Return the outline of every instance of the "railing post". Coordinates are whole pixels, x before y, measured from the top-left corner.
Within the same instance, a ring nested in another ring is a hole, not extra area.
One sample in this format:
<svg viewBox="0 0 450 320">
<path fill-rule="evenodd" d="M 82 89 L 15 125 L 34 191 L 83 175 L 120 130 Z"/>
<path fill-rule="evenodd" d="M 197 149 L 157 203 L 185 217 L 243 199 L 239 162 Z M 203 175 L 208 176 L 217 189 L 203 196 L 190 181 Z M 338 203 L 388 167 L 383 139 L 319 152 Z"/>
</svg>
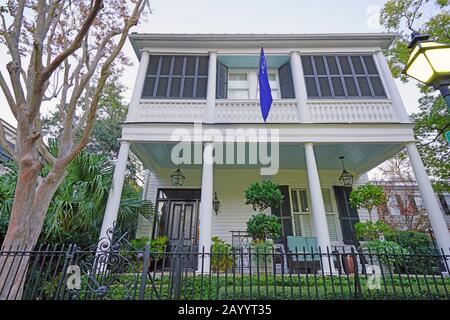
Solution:
<svg viewBox="0 0 450 320">
<path fill-rule="evenodd" d="M 354 270 L 355 285 L 355 289 L 354 293 L 355 295 L 355 299 L 360 299 L 362 298 L 361 289 L 360 279 L 359 276 L 358 263 L 355 252 L 354 248 L 352 246 L 351 250 L 352 258 L 353 258 Z"/>
<path fill-rule="evenodd" d="M 59 300 L 64 297 L 65 287 L 66 287 L 67 275 L 67 268 L 72 264 L 75 252 L 76 252 L 76 246 L 75 244 L 71 244 L 68 248 L 65 259 L 62 271 L 61 278 L 58 284 L 57 289 L 54 296 L 54 300 Z"/>
<path fill-rule="evenodd" d="M 143 264 L 143 268 L 141 278 L 140 294 L 139 296 L 140 300 L 144 300 L 145 296 L 146 283 L 150 260 L 150 246 L 148 243 L 145 247 L 144 251 L 144 255 L 143 260 L 144 258 Z"/>
</svg>

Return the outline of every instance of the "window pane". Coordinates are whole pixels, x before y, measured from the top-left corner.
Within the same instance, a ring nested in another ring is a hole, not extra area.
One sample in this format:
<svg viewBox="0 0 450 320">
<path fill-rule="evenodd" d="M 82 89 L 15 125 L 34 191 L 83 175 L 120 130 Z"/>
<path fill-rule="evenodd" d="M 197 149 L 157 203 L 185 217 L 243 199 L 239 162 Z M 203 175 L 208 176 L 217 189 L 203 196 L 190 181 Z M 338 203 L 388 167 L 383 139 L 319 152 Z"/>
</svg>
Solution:
<svg viewBox="0 0 450 320">
<path fill-rule="evenodd" d="M 199 57 L 198 75 L 201 76 L 207 76 L 208 72 L 208 57 Z"/>
<path fill-rule="evenodd" d="M 311 61 L 311 56 L 302 56 L 301 59 L 302 63 L 303 71 L 305 75 L 312 75 L 314 74 Z"/>
<path fill-rule="evenodd" d="M 144 86 L 142 96 L 145 97 L 150 97 L 153 95 L 153 91 L 155 82 L 155 77 L 147 77 Z"/>
<path fill-rule="evenodd" d="M 323 57 L 324 56 L 314 56 L 314 60 L 317 74 L 320 75 L 326 75 L 326 71 L 324 62 Z"/>
<path fill-rule="evenodd" d="M 170 97 L 180 97 L 180 90 L 181 82 L 181 78 L 172 78 L 170 93 Z"/>
<path fill-rule="evenodd" d="M 358 96 L 358 94 L 355 83 L 353 77 L 344 77 L 344 80 L 348 95 L 351 96 Z"/>
<path fill-rule="evenodd" d="M 326 58 L 328 67 L 330 74 L 335 75 L 339 74 L 339 72 L 336 60 L 334 56 L 327 56 Z"/>
<path fill-rule="evenodd" d="M 160 71 L 160 75 L 169 75 L 170 67 L 171 62 L 172 58 L 171 56 L 165 56 L 162 58 L 162 62 Z"/>
<path fill-rule="evenodd" d="M 274 73 L 268 73 L 268 80 L 271 81 L 276 81 L 276 74 Z"/>
<path fill-rule="evenodd" d="M 244 89 L 231 89 L 229 90 L 228 91 L 228 98 L 231 99 L 249 99 L 249 91 Z"/>
<path fill-rule="evenodd" d="M 331 94 L 331 90 L 328 82 L 328 78 L 324 77 L 319 77 L 319 84 L 321 92 L 321 95 L 324 97 L 328 97 L 332 96 Z"/>
<path fill-rule="evenodd" d="M 292 209 L 293 212 L 299 212 L 298 198 L 297 191 L 295 190 L 291 190 Z"/>
<path fill-rule="evenodd" d="M 351 58 L 354 70 L 356 74 L 363 74 L 365 73 L 364 70 L 360 57 L 361 56 L 352 56 Z"/>
<path fill-rule="evenodd" d="M 173 75 L 180 75 L 182 74 L 182 70 L 183 66 L 184 57 L 180 56 L 175 56 L 175 58 L 173 70 Z"/>
<path fill-rule="evenodd" d="M 160 76 L 157 87 L 156 97 L 166 97 L 167 87 L 168 83 L 168 79 L 167 77 L 161 78 Z"/>
<path fill-rule="evenodd" d="M 334 214 L 327 214 L 326 216 L 328 229 L 331 242 L 332 241 L 338 241 L 337 228 L 336 222 L 336 218 Z"/>
<path fill-rule="evenodd" d="M 307 196 L 306 190 L 299 190 L 301 205 L 301 211 L 304 212 L 309 212 L 309 208 Z"/>
<path fill-rule="evenodd" d="M 335 95 L 336 96 L 345 96 L 345 94 L 341 80 L 341 78 L 339 77 L 332 77 L 332 83 Z"/>
<path fill-rule="evenodd" d="M 375 96 L 380 96 L 384 97 L 386 95 L 383 88 L 380 78 L 377 76 L 371 76 L 370 79 L 374 92 Z"/>
<path fill-rule="evenodd" d="M 348 57 L 346 56 L 339 56 L 339 61 L 341 68 L 343 74 L 352 74 L 352 73 L 349 62 L 348 61 Z"/>
<path fill-rule="evenodd" d="M 202 98 L 206 97 L 206 96 L 207 78 L 200 78 L 197 80 L 196 97 L 198 98 Z"/>
<path fill-rule="evenodd" d="M 318 97 L 318 92 L 316 86 L 315 79 L 309 77 L 305 79 L 306 85 L 307 93 L 309 97 Z"/>
<path fill-rule="evenodd" d="M 367 70 L 369 74 L 378 74 L 377 71 L 373 58 L 373 56 L 363 56 L 363 59 Z"/>
<path fill-rule="evenodd" d="M 156 75 L 157 73 L 157 69 L 160 56 L 151 56 L 149 59 L 149 64 L 148 68 L 147 75 Z"/>
<path fill-rule="evenodd" d="M 188 56 L 187 59 L 186 65 L 186 69 L 185 74 L 188 75 L 194 75 L 195 71 L 195 65 L 196 57 L 192 56 Z"/>
<path fill-rule="evenodd" d="M 193 95 L 193 90 L 194 78 L 185 78 L 184 80 L 183 97 L 192 97 Z"/>
<path fill-rule="evenodd" d="M 362 97 L 363 96 L 367 96 L 365 97 L 371 96 L 371 92 L 369 86 L 368 81 L 366 77 L 357 77 L 357 79 L 360 89 Z"/>
<path fill-rule="evenodd" d="M 229 81 L 247 81 L 247 73 L 229 73 Z"/>
<path fill-rule="evenodd" d="M 334 212 L 332 202 L 331 192 L 330 189 L 326 188 L 322 188 L 322 194 L 324 202 L 325 210 L 325 212 L 329 213 L 333 213 Z"/>
</svg>

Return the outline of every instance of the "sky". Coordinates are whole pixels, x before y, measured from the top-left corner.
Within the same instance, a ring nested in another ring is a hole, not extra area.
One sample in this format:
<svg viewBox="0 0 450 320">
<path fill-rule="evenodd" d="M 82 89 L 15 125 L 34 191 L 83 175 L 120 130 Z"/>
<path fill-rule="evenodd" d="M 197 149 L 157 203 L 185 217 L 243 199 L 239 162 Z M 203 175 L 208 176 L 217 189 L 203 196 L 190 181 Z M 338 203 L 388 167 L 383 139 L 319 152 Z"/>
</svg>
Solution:
<svg viewBox="0 0 450 320">
<path fill-rule="evenodd" d="M 386 1 L 382 0 L 323 0 L 317 1 L 301 0 L 168 0 L 150 0 L 151 7 L 153 12 L 142 24 L 132 30 L 133 32 L 162 33 L 336 33 L 345 32 L 350 33 L 383 32 L 377 21 L 379 12 Z M 396 81 L 408 113 L 417 111 L 419 92 L 414 82 L 406 84 Z M 125 99 L 129 101 L 134 80 L 137 69 L 137 60 L 129 42 L 124 46 L 124 53 L 133 60 L 133 65 L 126 68 L 121 81 L 127 88 Z M 7 105 L 4 95 L 0 91 L 0 117 L 13 125 L 17 124 Z M 4 47 L 0 44 L 0 70 L 7 77 L 5 64 L 10 60 Z"/>
</svg>

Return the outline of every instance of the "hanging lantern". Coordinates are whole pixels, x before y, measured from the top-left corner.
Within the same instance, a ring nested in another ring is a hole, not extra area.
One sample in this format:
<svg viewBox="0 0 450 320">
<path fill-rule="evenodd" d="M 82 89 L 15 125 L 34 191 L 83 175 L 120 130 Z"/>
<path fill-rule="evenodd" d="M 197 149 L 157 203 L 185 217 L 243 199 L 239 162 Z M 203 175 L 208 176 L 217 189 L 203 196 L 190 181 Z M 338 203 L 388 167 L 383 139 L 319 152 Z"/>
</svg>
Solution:
<svg viewBox="0 0 450 320">
<path fill-rule="evenodd" d="M 215 191 L 214 195 L 215 193 L 213 200 L 213 208 L 217 216 L 218 212 L 218 211 L 220 207 L 220 201 L 218 197 L 217 198 L 217 194 Z"/>
<path fill-rule="evenodd" d="M 170 175 L 171 183 L 174 186 L 182 186 L 184 183 L 186 177 L 185 176 L 180 169 L 180 167 L 178 164 L 177 169 L 176 171 L 175 171 Z"/>
<path fill-rule="evenodd" d="M 345 169 L 344 162 L 344 156 L 340 156 L 339 159 L 341 160 L 342 164 L 342 168 L 343 170 L 340 177 L 339 176 L 339 180 L 343 186 L 345 186 L 349 187 L 353 185 L 353 175 Z"/>
</svg>

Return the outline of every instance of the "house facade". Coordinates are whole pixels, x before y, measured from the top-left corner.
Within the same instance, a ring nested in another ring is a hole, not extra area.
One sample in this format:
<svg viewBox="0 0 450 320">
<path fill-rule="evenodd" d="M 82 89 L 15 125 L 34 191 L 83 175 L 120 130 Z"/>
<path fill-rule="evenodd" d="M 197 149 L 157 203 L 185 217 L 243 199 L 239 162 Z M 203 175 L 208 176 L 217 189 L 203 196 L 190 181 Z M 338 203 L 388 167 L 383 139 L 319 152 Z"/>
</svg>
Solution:
<svg viewBox="0 0 450 320">
<path fill-rule="evenodd" d="M 5 134 L 7 141 L 11 148 L 14 148 L 16 141 L 16 129 L 11 125 L 2 119 L 0 119 L 1 124 L 4 128 Z M 10 161 L 11 159 L 10 155 L 0 146 L 0 174 L 4 173 L 6 169 L 5 168 L 2 164 L 3 163 Z"/>
<path fill-rule="evenodd" d="M 425 206 L 439 245 L 448 250 L 450 239 L 441 210 L 417 150 L 410 121 L 383 53 L 396 37 L 392 34 L 276 34 L 130 34 L 130 40 L 139 60 L 139 66 L 126 120 L 123 124 L 121 145 L 101 233 L 104 237 L 116 219 L 128 155 L 131 150 L 143 163 L 148 171 L 144 196 L 155 204 L 158 216 L 156 221 L 139 219 L 138 237 L 166 235 L 172 244 L 181 243 L 208 252 L 213 235 L 231 243 L 234 235 L 246 230 L 246 222 L 254 212 L 245 202 L 244 191 L 252 182 L 270 179 L 280 184 L 285 200 L 281 208 L 272 208 L 272 214 L 278 215 L 283 226 L 282 242 L 287 235 L 314 236 L 321 250 L 334 246 L 353 244 L 352 226 L 361 217 L 348 204 L 349 187 L 342 186 L 339 180 L 342 170 L 339 156 L 344 156 L 345 168 L 357 178 L 407 147 Z M 260 48 L 263 43 L 273 102 L 266 124 L 262 119 L 259 103 L 258 69 Z M 216 213 L 212 206 L 216 195 L 221 207 Z M 172 175 L 178 168 L 184 178 Z"/>
</svg>

